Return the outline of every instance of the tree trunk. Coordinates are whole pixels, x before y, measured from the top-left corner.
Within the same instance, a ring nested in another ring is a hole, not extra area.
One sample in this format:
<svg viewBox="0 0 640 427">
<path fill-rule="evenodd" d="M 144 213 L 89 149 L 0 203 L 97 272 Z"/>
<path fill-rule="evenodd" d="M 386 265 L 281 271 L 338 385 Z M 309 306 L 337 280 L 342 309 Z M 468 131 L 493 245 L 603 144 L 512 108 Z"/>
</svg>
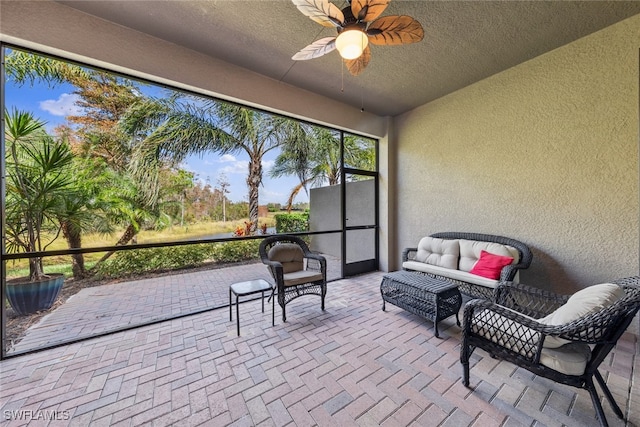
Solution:
<svg viewBox="0 0 640 427">
<path fill-rule="evenodd" d="M 30 281 L 35 282 L 44 277 L 44 273 L 43 269 L 42 258 L 38 257 L 34 258 L 29 258 Z"/>
<path fill-rule="evenodd" d="M 63 221 L 61 224 L 63 236 L 67 240 L 68 246 L 71 249 L 81 248 L 81 232 L 68 221 Z M 81 279 L 87 277 L 87 273 L 84 262 L 84 256 L 81 254 L 71 254 L 72 262 L 72 271 L 74 279 Z"/>
<path fill-rule="evenodd" d="M 290 195 L 288 199 L 286 208 L 287 212 L 287 213 L 291 213 L 293 201 L 300 191 L 304 186 L 304 183 L 299 183 L 299 184 L 295 186 Z"/>
<path fill-rule="evenodd" d="M 256 231 L 258 227 L 259 187 L 262 182 L 262 167 L 260 159 L 251 158 L 249 164 L 249 173 L 247 178 L 247 182 L 249 193 L 249 220 L 252 225 L 252 232 Z"/>
<path fill-rule="evenodd" d="M 137 229 L 132 222 L 130 223 L 121 237 L 116 244 L 116 246 L 123 246 L 127 244 L 134 238 L 137 233 Z M 95 271 L 99 265 L 105 261 L 115 253 L 114 251 L 109 251 L 90 269 L 90 273 L 91 272 Z"/>
<path fill-rule="evenodd" d="M 44 277 L 43 261 L 41 257 L 34 258 L 29 258 L 29 273 L 30 281 L 37 281 Z M 40 236 L 40 232 L 36 233 L 33 226 L 27 223 L 27 230 L 29 242 L 29 246 L 28 251 L 41 251 L 40 240 L 35 236 Z"/>
</svg>

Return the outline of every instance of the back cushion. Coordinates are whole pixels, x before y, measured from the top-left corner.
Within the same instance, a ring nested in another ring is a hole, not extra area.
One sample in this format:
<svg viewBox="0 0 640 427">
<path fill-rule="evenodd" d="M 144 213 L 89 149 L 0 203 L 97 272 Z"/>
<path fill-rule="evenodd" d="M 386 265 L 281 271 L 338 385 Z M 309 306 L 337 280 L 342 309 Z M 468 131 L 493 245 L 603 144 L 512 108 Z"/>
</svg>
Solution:
<svg viewBox="0 0 640 427">
<path fill-rule="evenodd" d="M 415 260 L 429 264 L 451 269 L 457 269 L 460 250 L 458 240 L 451 240 L 429 237 L 423 237 L 418 244 Z"/>
<path fill-rule="evenodd" d="M 562 325 L 599 311 L 613 304 L 624 296 L 624 291 L 622 287 L 616 284 L 610 283 L 603 283 L 585 288 L 575 293 L 568 299 L 566 303 L 548 315 L 538 320 L 541 323 L 548 325 Z M 549 336 L 545 340 L 543 346 L 549 348 L 556 348 L 570 341 L 561 338 Z"/>
<path fill-rule="evenodd" d="M 622 287 L 616 284 L 610 283 L 604 283 L 602 284 L 590 286 L 579 291 L 570 296 L 566 303 L 550 314 L 539 320 L 539 322 L 550 325 L 560 325 L 565 324 L 608 307 L 624 296 L 624 291 Z"/>
<path fill-rule="evenodd" d="M 282 243 L 272 247 L 267 254 L 270 261 L 277 261 L 281 263 L 283 267 L 283 272 L 286 273 L 303 270 L 303 266 L 304 254 L 301 248 L 297 244 L 291 243 Z"/>
<path fill-rule="evenodd" d="M 459 269 L 467 272 L 471 271 L 476 263 L 480 258 L 482 250 L 497 255 L 505 256 L 514 258 L 511 264 L 517 264 L 519 261 L 519 252 L 513 247 L 492 242 L 476 241 L 461 239 L 459 240 L 460 250 L 460 254 Z"/>
</svg>

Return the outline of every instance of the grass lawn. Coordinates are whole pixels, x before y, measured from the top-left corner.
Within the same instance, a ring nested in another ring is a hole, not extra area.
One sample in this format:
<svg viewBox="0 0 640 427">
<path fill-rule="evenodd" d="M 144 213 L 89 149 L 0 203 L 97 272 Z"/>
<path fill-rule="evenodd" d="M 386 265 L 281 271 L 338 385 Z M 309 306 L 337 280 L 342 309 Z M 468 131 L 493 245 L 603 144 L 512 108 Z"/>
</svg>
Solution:
<svg viewBox="0 0 640 427">
<path fill-rule="evenodd" d="M 204 237 L 227 234 L 229 238 L 237 227 L 243 227 L 246 220 L 241 220 L 224 222 L 220 221 L 203 222 L 181 226 L 175 226 L 162 230 L 143 230 L 137 234 L 137 243 L 154 243 L 195 239 Z M 63 273 L 68 277 L 72 277 L 70 256 L 51 256 L 43 259 L 46 273 Z M 108 235 L 93 233 L 82 235 L 83 248 L 110 246 L 115 244 L 121 235 L 122 231 Z M 12 261 L 7 261 L 7 278 L 28 276 L 28 259 Z M 86 268 L 91 268 L 105 253 L 88 253 L 84 255 Z M 68 249 L 66 241 L 60 237 L 50 245 L 46 250 L 61 250 Z M 270 227 L 275 226 L 274 214 L 270 213 L 267 218 L 260 218 L 259 224 L 265 223 Z"/>
</svg>

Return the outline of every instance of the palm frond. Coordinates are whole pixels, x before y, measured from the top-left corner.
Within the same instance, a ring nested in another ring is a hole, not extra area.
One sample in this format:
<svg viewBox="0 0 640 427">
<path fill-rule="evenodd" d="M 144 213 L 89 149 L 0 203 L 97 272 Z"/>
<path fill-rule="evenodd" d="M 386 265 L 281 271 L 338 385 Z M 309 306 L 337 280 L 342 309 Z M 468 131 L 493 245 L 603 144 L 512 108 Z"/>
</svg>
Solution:
<svg viewBox="0 0 640 427">
<path fill-rule="evenodd" d="M 359 21 L 370 22 L 374 20 L 382 14 L 388 5 L 390 0 L 351 0 L 351 10 L 354 16 Z"/>
<path fill-rule="evenodd" d="M 347 68 L 352 75 L 356 76 L 362 73 L 370 61 L 371 59 L 371 51 L 368 45 L 363 52 L 358 58 L 351 60 L 346 60 L 346 64 Z"/>
<path fill-rule="evenodd" d="M 326 27 L 338 27 L 342 25 L 344 21 L 344 16 L 341 10 L 332 3 L 327 0 L 292 0 L 298 9 L 306 16 Z"/>
<path fill-rule="evenodd" d="M 369 37 L 369 41 L 376 45 L 398 45 L 414 43 L 421 41 L 424 36 L 424 31 L 420 23 L 410 16 L 403 15 L 401 16 L 387 16 L 379 18 L 370 24 L 366 31 Z"/>
<path fill-rule="evenodd" d="M 7 78 L 19 85 L 27 83 L 33 85 L 36 81 L 41 80 L 52 86 L 56 84 L 70 81 L 74 78 L 81 77 L 88 78 L 90 72 L 82 67 L 66 62 L 60 61 L 40 55 L 37 55 L 19 50 L 12 50 L 5 58 L 5 69 L 7 74 Z"/>
</svg>

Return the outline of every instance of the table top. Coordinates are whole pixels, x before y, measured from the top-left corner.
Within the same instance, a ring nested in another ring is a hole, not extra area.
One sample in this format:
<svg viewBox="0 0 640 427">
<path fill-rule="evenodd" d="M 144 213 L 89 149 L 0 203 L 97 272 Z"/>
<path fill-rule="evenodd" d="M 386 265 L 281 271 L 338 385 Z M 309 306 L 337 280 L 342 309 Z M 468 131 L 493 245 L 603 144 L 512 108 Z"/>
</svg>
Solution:
<svg viewBox="0 0 640 427">
<path fill-rule="evenodd" d="M 416 287 L 425 290 L 425 291 L 437 294 L 452 289 L 457 289 L 457 285 L 444 279 L 412 271 L 400 270 L 385 274 L 383 277 L 383 281 L 387 279 L 407 285 Z"/>
<path fill-rule="evenodd" d="M 230 289 L 234 294 L 242 296 L 265 291 L 272 289 L 272 285 L 264 279 L 257 279 L 253 280 L 234 283 L 230 285 Z"/>
</svg>

